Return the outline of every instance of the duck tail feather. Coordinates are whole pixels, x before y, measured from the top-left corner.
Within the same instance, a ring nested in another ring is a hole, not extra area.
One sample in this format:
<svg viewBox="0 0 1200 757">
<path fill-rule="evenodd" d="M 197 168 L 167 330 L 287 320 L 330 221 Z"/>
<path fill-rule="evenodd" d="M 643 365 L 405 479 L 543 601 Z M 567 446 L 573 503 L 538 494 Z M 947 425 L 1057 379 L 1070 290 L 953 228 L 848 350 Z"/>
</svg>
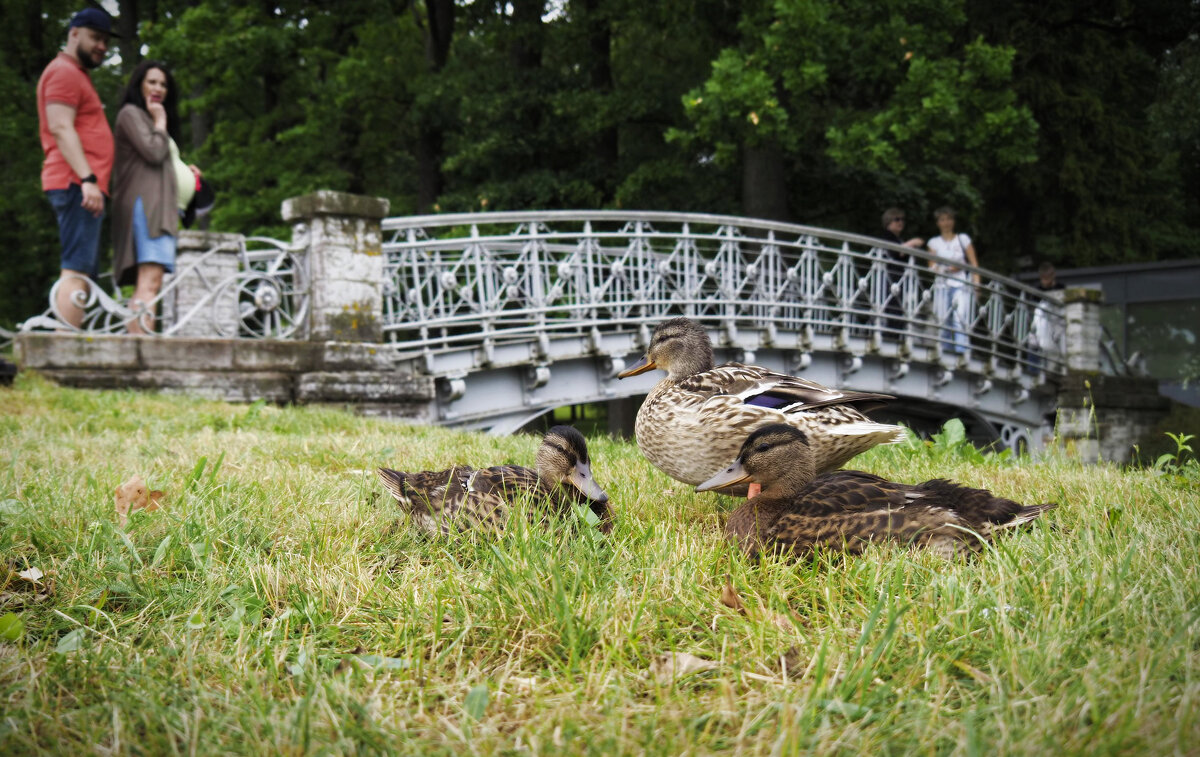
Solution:
<svg viewBox="0 0 1200 757">
<path fill-rule="evenodd" d="M 391 469 L 385 468 L 378 468 L 378 474 L 384 486 L 395 499 L 404 504 L 410 504 L 410 491 L 406 484 L 409 474 Z"/>
<path fill-rule="evenodd" d="M 1045 503 L 1040 505 L 1025 506 L 1016 512 L 1011 520 L 1001 524 L 993 524 L 992 530 L 1012 528 L 1028 524 L 1040 517 L 1044 513 L 1057 507 L 1057 503 Z"/>
<path fill-rule="evenodd" d="M 835 425 L 829 429 L 829 434 L 841 436 L 872 436 L 881 437 L 877 444 L 895 444 L 904 442 L 908 436 L 905 427 L 895 425 L 878 423 L 869 421 L 858 422 Z"/>
</svg>

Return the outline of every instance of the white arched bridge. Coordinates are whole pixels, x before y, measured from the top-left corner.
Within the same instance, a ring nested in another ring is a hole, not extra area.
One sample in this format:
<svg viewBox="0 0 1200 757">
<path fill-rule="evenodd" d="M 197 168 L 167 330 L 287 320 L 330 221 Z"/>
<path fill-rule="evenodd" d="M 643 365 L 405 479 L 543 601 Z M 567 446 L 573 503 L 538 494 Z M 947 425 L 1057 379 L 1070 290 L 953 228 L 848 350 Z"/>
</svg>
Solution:
<svg viewBox="0 0 1200 757">
<path fill-rule="evenodd" d="M 656 382 L 655 373 L 618 381 L 617 374 L 643 354 L 655 324 L 678 315 L 696 319 L 709 329 L 719 359 L 754 363 L 833 386 L 894 395 L 880 416 L 931 429 L 950 417 L 961 417 L 975 439 L 1036 448 L 1042 445 L 1038 430 L 1055 405 L 1056 383 L 1065 372 L 1063 305 L 1013 280 L 977 267 L 951 274 L 931 267 L 929 254 L 838 231 L 735 217 L 680 213 L 603 211 L 504 212 L 384 218 L 387 204 L 379 199 L 374 223 L 329 213 L 319 192 L 308 216 L 294 223 L 293 243 L 221 233 L 180 239 L 179 269 L 151 306 L 134 309 L 119 293 L 94 284 L 73 296 L 84 317 L 80 328 L 68 326 L 52 290 L 50 310 L 23 323 L 21 330 L 79 331 L 117 341 L 75 343 L 39 365 L 66 370 L 62 378 L 101 386 L 136 379 L 146 386 L 179 386 L 244 399 L 371 401 L 385 395 L 405 405 L 409 418 L 507 433 L 560 406 L 607 401 L 619 417 Z M 182 344 L 170 359 L 148 345 L 132 347 L 114 336 L 159 310 L 159 337 L 217 339 L 234 352 L 222 360 L 246 371 L 265 366 L 276 374 L 219 374 L 199 357 L 218 347 Z M 321 373 L 305 350 L 349 339 L 374 344 L 364 372 Z M 102 378 L 80 378 L 82 356 L 103 352 L 88 369 Z M 254 353 L 246 338 L 281 342 Z M 304 395 L 314 382 L 337 392 Z M 222 394 L 212 389 L 218 379 L 234 386 Z M 128 352 L 129 364 L 112 362 Z"/>
<path fill-rule="evenodd" d="M 1062 305 L 1038 291 L 984 269 L 967 267 L 968 280 L 932 269 L 930 255 L 870 238 L 823 229 L 735 217 L 680 213 L 600 211 L 556 211 L 441 215 L 384 219 L 383 332 L 400 359 L 420 361 L 421 370 L 438 378 L 438 422 L 508 433 L 557 405 L 610 401 L 645 394 L 657 379 L 656 373 L 619 381 L 615 375 L 643 353 L 656 323 L 684 315 L 708 326 L 720 360 L 754 363 L 834 386 L 891 394 L 898 398 L 890 412 L 917 424 L 962 416 L 977 437 L 997 439 L 1010 446 L 1041 446 L 1035 431 L 1054 406 L 1054 380 L 1064 372 Z"/>
</svg>

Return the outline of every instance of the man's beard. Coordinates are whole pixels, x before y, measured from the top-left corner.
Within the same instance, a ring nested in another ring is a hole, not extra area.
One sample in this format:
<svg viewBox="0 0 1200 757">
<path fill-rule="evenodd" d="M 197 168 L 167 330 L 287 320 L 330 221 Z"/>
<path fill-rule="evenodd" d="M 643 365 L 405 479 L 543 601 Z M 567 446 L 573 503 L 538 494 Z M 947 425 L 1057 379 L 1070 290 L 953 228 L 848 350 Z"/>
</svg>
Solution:
<svg viewBox="0 0 1200 757">
<path fill-rule="evenodd" d="M 94 69 L 101 65 L 102 61 L 97 61 L 93 58 L 91 53 L 85 53 L 81 48 L 77 48 L 76 54 L 82 65 L 88 69 Z"/>
</svg>

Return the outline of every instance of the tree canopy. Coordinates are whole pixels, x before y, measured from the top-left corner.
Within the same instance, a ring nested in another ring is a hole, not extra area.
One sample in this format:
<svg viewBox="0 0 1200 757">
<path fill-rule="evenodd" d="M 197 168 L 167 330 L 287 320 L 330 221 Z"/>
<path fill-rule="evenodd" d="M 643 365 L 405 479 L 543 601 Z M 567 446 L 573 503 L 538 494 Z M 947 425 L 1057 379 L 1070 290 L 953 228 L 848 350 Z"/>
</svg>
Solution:
<svg viewBox="0 0 1200 757">
<path fill-rule="evenodd" d="M 290 0 L 247 4 L 228 0 L 121 0 L 119 54 L 92 75 L 113 116 L 120 86 L 140 57 L 165 60 L 183 91 L 186 160 L 200 164 L 220 193 L 210 226 L 223 231 L 285 234 L 278 215 L 282 199 L 323 188 L 388 197 L 396 214 L 470 210 L 585 208 L 661 209 L 744 214 L 876 234 L 882 209 L 901 205 L 923 235 L 933 233 L 932 208 L 954 204 L 988 268 L 1010 272 L 1048 258 L 1062 267 L 1192 256 L 1200 253 L 1200 119 L 1194 95 L 1200 74 L 1199 6 L 1190 0 L 1041 3 L 986 0 L 662 0 L 511 0 L 507 2 Z M 0 11 L 12 38 L 0 66 L 0 234 L 12 260 L 0 273 L 7 296 L 0 308 L 0 323 L 8 325 L 39 310 L 58 267 L 57 228 L 40 188 L 35 87 L 42 69 L 63 43 L 74 5 L 60 1 L 11 0 Z"/>
</svg>

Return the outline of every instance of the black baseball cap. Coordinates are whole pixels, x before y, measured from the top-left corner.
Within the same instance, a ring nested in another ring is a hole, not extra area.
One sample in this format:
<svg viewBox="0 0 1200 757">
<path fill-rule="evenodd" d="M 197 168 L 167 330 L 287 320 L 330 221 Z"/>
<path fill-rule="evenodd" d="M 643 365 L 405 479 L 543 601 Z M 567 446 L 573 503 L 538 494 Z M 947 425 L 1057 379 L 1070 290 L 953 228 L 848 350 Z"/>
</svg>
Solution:
<svg viewBox="0 0 1200 757">
<path fill-rule="evenodd" d="M 120 37 L 112 30 L 113 18 L 106 12 L 100 8 L 89 7 L 78 12 L 72 17 L 68 28 L 83 27 L 107 34 L 112 37 Z"/>
</svg>

